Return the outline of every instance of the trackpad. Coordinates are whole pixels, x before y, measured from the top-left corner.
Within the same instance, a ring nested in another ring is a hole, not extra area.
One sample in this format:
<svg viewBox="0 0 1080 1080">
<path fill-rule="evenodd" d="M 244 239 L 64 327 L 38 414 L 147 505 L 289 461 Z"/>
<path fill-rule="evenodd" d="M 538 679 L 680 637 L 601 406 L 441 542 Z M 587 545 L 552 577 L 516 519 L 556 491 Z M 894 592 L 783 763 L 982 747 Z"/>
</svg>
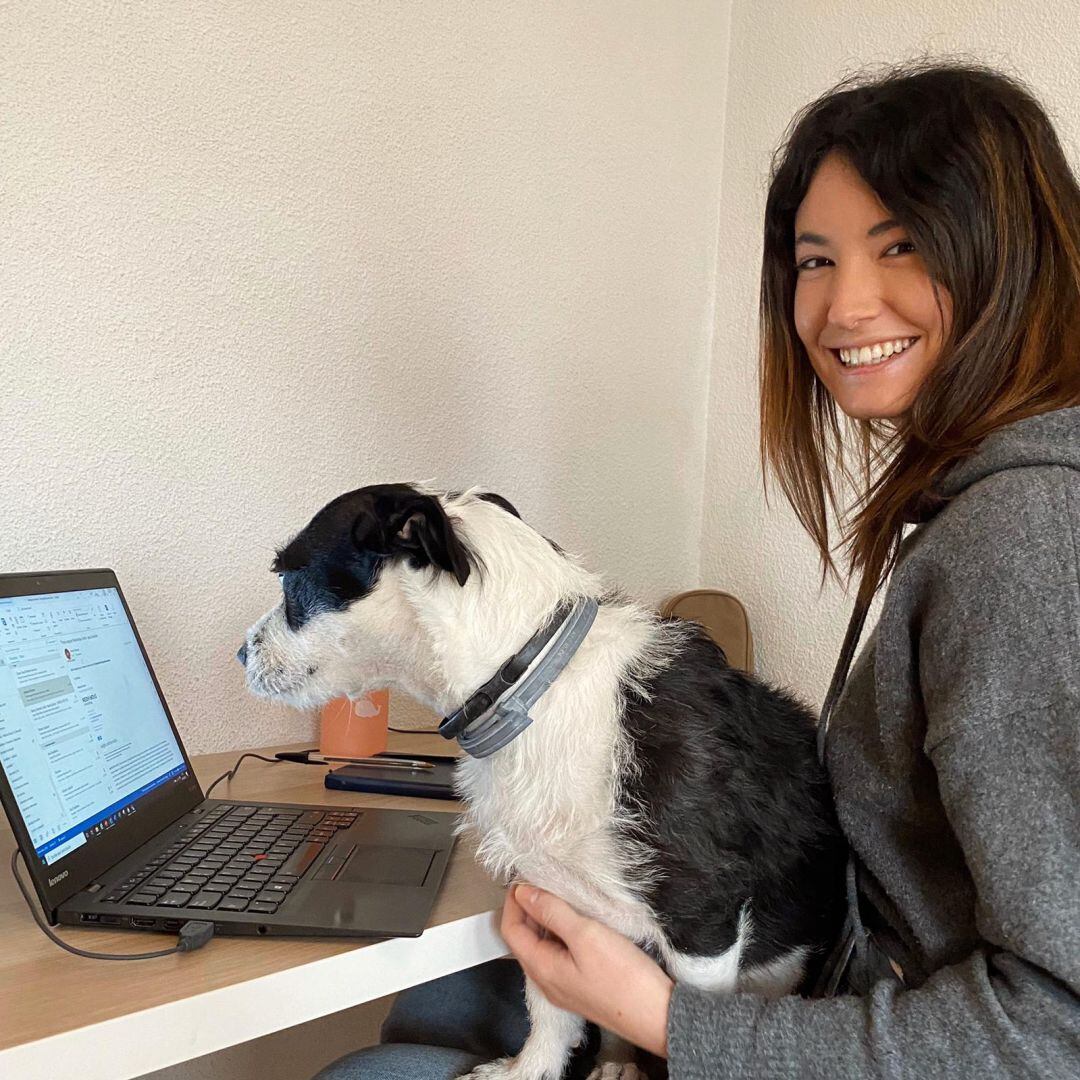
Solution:
<svg viewBox="0 0 1080 1080">
<path fill-rule="evenodd" d="M 343 881 L 420 886 L 424 881 L 435 854 L 435 850 L 400 847 L 370 847 L 358 846 L 344 867 L 335 877 L 335 881 Z"/>
</svg>

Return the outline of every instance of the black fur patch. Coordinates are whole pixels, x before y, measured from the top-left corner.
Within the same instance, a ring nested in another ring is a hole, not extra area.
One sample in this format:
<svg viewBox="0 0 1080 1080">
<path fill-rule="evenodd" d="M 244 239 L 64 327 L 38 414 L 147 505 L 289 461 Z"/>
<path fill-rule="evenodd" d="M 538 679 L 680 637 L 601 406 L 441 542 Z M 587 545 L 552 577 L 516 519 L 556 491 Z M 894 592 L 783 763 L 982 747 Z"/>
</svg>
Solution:
<svg viewBox="0 0 1080 1080">
<path fill-rule="evenodd" d="M 824 950 L 833 942 L 843 917 L 846 846 L 837 824 L 827 777 L 816 760 L 814 716 L 792 697 L 728 665 L 721 651 L 702 629 L 689 642 L 687 650 L 647 686 L 650 703 L 629 691 L 624 721 L 641 772 L 627 783 L 624 800 L 642 808 L 643 840 L 654 849 L 660 883 L 643 891 L 675 949 L 694 956 L 715 956 L 734 944 L 741 909 L 748 900 L 753 935 L 740 967 L 751 967 L 779 957 L 798 945 Z"/>
<path fill-rule="evenodd" d="M 513 505 L 503 497 L 495 493 L 488 492 L 478 493 L 477 497 L 483 500 L 496 504 L 514 516 L 520 519 L 521 515 Z"/>
<path fill-rule="evenodd" d="M 302 531 L 277 552 L 272 569 L 282 577 L 287 623 L 296 630 L 314 615 L 324 611 L 343 609 L 373 591 L 385 561 L 396 557 L 405 558 L 414 569 L 433 565 L 454 573 L 462 583 L 475 561 L 456 535 L 437 499 L 405 484 L 372 485 L 342 495 L 322 508 Z"/>
<path fill-rule="evenodd" d="M 521 516 L 517 509 L 506 499 L 503 496 L 490 492 L 477 493 L 478 498 L 498 505 L 520 520 Z M 564 550 L 554 541 L 547 537 L 543 537 L 555 551 L 561 555 L 565 555 Z"/>
</svg>

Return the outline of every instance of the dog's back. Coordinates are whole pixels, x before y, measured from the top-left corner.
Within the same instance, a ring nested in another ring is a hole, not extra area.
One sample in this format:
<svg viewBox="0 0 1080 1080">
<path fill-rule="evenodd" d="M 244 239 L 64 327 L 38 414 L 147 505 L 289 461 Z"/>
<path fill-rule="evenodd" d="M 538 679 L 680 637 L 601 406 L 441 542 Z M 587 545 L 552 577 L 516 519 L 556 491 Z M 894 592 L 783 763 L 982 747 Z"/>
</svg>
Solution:
<svg viewBox="0 0 1080 1080">
<path fill-rule="evenodd" d="M 815 755 L 815 717 L 791 696 L 729 666 L 720 650 L 702 630 L 686 634 L 676 658 L 646 682 L 647 696 L 628 688 L 623 721 L 632 748 L 631 763 L 617 791 L 637 839 L 653 849 L 655 862 L 642 895 L 652 907 L 672 949 L 683 956 L 716 957 L 736 949 L 738 972 L 745 973 L 796 955 L 809 960 L 833 942 L 844 913 L 843 874 L 846 846 L 836 821 L 827 778 Z"/>
</svg>

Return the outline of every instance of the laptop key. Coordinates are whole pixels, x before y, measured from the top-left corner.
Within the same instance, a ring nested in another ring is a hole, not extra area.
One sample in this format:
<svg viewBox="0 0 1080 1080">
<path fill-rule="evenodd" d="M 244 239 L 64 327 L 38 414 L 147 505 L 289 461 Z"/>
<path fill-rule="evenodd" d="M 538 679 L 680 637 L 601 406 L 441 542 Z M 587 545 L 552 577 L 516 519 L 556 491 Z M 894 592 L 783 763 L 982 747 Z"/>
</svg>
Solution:
<svg viewBox="0 0 1080 1080">
<path fill-rule="evenodd" d="M 216 907 L 224 897 L 224 892 L 203 891 L 199 893 L 191 900 L 187 906 L 196 909 L 211 909 Z"/>
<path fill-rule="evenodd" d="M 275 913 L 279 905 L 277 903 L 273 903 L 262 901 L 252 901 L 246 910 L 250 912 L 265 913 Z"/>
<path fill-rule="evenodd" d="M 250 902 L 249 898 L 244 898 L 232 896 L 228 896 L 217 906 L 217 910 L 222 911 L 244 911 Z"/>
<path fill-rule="evenodd" d="M 158 901 L 160 906 L 188 906 L 190 898 L 194 895 L 191 891 L 183 890 L 181 891 L 175 890 L 168 893 Z"/>
<path fill-rule="evenodd" d="M 318 842 L 307 842 L 298 848 L 282 867 L 282 871 L 286 873 L 295 874 L 299 877 L 303 875 L 322 851 L 325 845 Z"/>
<path fill-rule="evenodd" d="M 158 892 L 136 892 L 126 899 L 126 903 L 134 905 L 151 905 L 156 904 L 161 894 Z"/>
</svg>

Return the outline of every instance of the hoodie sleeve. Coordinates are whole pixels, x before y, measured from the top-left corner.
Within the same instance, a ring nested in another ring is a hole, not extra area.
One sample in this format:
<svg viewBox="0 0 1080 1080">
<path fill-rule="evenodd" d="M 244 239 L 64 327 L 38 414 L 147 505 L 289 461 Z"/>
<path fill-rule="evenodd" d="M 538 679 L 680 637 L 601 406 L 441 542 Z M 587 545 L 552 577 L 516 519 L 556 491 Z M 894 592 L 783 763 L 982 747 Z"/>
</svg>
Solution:
<svg viewBox="0 0 1080 1080">
<path fill-rule="evenodd" d="M 949 540 L 918 605 L 920 688 L 927 721 L 925 750 L 936 772 L 939 795 L 975 886 L 975 919 L 982 945 L 961 962 L 942 968 L 914 990 L 880 982 L 867 996 L 814 1001 L 793 997 L 772 1001 L 744 994 L 723 998 L 677 983 L 668 1017 L 669 1071 L 672 1080 L 719 1080 L 730 1077 L 922 1078 L 931 1076 L 1064 1078 L 1080 1076 L 1080 811 L 1076 779 L 1080 774 L 1080 693 L 1080 608 L 1072 482 L 1043 468 L 992 480 L 951 519 Z"/>
</svg>

